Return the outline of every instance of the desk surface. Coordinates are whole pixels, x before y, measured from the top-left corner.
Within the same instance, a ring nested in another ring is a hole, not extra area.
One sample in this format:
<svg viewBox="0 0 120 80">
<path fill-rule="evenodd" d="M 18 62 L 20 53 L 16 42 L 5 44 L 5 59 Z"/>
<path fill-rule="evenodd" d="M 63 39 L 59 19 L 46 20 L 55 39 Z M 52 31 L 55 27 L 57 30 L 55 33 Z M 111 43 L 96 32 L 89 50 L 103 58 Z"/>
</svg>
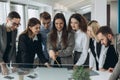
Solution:
<svg viewBox="0 0 120 80">
<path fill-rule="evenodd" d="M 23 80 L 68 80 L 68 77 L 69 79 L 72 75 L 73 70 L 72 72 L 72 70 L 68 70 L 67 68 L 37 68 L 33 70 L 32 71 L 31 69 L 29 74 L 26 74 L 25 73 L 24 78 Z M 107 72 L 105 72 L 95 71 L 100 75 L 96 75 L 90 76 L 91 80 L 108 80 L 111 73 Z M 13 79 L 3 78 L 6 77 L 1 74 L 0 75 L 0 79 L 3 80 L 21 80 L 19 79 L 20 75 L 19 76 L 17 71 L 16 73 L 12 73 L 7 76 L 14 77 Z"/>
<path fill-rule="evenodd" d="M 103 71 L 95 71 L 99 74 L 98 75 L 92 76 L 90 76 L 91 80 L 108 80 L 111 74 L 111 73 L 107 71 L 101 72 Z"/>
</svg>

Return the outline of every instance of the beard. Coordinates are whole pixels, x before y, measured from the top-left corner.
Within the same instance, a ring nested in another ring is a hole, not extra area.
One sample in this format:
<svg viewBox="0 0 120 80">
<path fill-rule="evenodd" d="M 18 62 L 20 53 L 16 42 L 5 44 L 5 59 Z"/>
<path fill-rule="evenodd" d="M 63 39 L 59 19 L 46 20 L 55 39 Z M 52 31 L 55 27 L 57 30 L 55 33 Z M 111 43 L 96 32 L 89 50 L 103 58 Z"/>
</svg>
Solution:
<svg viewBox="0 0 120 80">
<path fill-rule="evenodd" d="M 111 41 L 107 38 L 107 45 L 104 47 L 107 47 L 111 45 Z"/>
</svg>

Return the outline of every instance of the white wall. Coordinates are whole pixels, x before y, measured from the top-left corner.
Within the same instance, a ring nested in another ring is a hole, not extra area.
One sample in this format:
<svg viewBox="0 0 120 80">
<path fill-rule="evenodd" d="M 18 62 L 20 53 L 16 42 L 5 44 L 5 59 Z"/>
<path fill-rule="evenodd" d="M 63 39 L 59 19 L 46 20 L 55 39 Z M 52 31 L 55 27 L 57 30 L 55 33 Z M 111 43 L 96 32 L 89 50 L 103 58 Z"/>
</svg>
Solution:
<svg viewBox="0 0 120 80">
<path fill-rule="evenodd" d="M 117 1 L 112 1 L 110 4 L 110 26 L 113 31 L 114 34 L 118 33 L 118 5 Z"/>
<path fill-rule="evenodd" d="M 106 17 L 107 13 L 107 1 L 105 0 L 93 0 L 92 9 L 92 10 L 91 14 L 92 12 L 91 16 L 92 14 L 91 19 L 93 20 L 97 20 L 101 26 L 103 26 L 107 24 L 107 15 Z"/>
</svg>

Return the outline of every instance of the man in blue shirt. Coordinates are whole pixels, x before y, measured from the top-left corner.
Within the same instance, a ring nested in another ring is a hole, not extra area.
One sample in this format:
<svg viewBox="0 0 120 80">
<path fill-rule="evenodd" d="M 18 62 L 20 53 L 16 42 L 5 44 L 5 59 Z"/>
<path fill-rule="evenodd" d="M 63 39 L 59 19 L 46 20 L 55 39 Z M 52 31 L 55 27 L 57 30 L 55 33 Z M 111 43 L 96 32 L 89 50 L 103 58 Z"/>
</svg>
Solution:
<svg viewBox="0 0 120 80">
<path fill-rule="evenodd" d="M 41 23 L 40 32 L 42 36 L 42 41 L 43 51 L 46 58 L 47 59 L 49 60 L 49 56 L 47 50 L 47 35 L 50 31 L 52 27 L 51 19 L 51 15 L 47 12 L 43 12 L 41 13 L 40 14 L 40 21 Z"/>
</svg>

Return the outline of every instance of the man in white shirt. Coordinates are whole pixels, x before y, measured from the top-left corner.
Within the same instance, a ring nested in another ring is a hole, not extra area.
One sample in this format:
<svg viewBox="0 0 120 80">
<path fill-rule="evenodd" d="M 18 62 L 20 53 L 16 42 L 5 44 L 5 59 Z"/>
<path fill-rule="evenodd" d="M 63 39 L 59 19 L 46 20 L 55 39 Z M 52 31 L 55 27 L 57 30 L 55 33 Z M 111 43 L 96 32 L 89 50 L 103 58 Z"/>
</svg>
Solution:
<svg viewBox="0 0 120 80">
<path fill-rule="evenodd" d="M 105 45 L 106 47 L 110 45 L 113 41 L 113 33 L 111 29 L 109 28 L 111 27 L 105 26 L 101 27 L 100 28 L 97 32 L 97 35 L 99 39 L 101 42 L 101 44 Z M 119 68 L 120 64 L 120 58 L 119 60 L 116 66 L 115 65 L 114 71 L 113 68 L 110 68 L 107 70 L 111 72 L 112 70 L 113 72 L 109 79 L 110 80 L 117 80 L 120 74 L 120 66 Z M 116 59 L 115 57 L 114 59 Z"/>
</svg>

